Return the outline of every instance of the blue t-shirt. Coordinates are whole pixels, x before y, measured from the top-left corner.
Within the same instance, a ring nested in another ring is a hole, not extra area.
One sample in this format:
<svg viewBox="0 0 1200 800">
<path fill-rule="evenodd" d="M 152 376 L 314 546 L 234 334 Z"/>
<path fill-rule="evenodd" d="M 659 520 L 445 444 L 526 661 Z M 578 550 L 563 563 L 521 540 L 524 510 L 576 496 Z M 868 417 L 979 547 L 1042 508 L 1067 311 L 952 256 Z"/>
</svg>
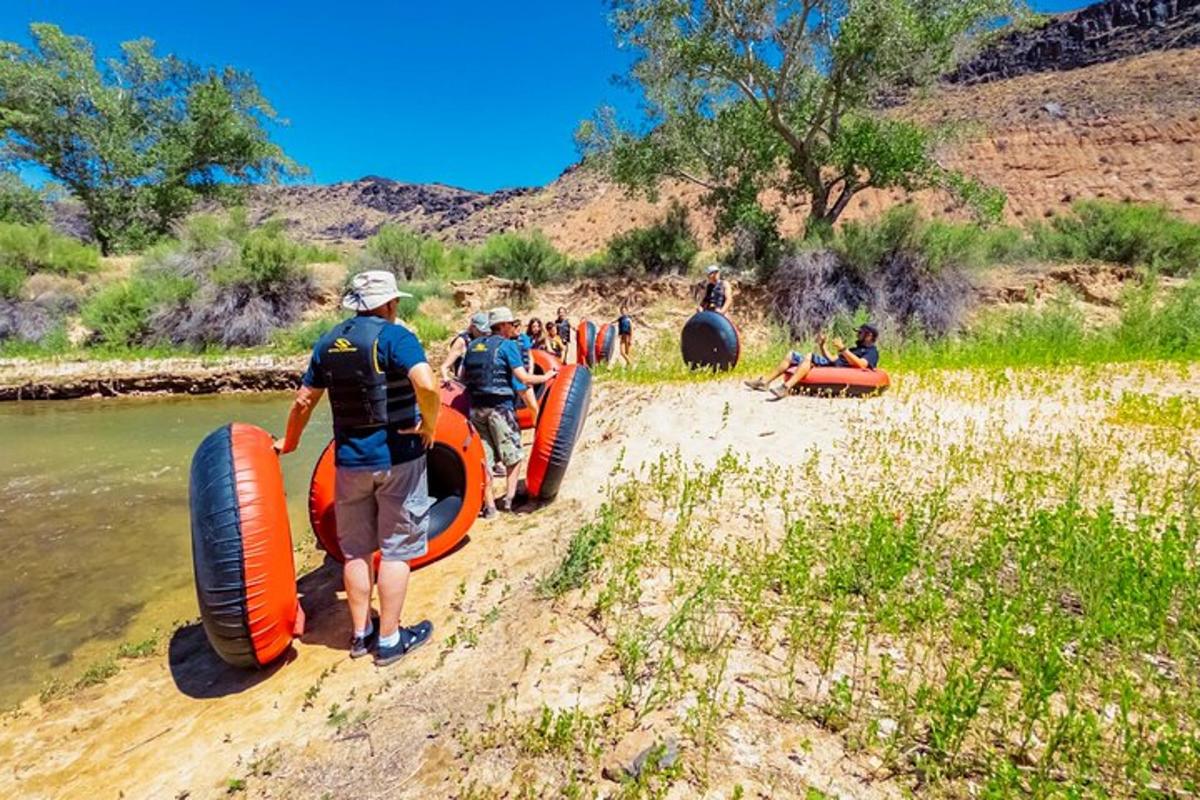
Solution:
<svg viewBox="0 0 1200 800">
<path fill-rule="evenodd" d="M 417 459 L 425 452 L 421 438 L 413 434 L 403 435 L 390 426 L 377 427 L 340 430 L 335 428 L 335 463 L 341 467 L 378 470 Z M 427 362 L 424 350 L 414 334 L 398 324 L 385 326 L 380 333 L 377 350 L 380 367 L 385 371 L 407 371 Z M 320 365 L 320 345 L 313 352 L 309 366 L 302 379 L 302 385 L 317 389 L 327 389 Z M 419 423 L 419 409 L 416 417 Z"/>
</svg>

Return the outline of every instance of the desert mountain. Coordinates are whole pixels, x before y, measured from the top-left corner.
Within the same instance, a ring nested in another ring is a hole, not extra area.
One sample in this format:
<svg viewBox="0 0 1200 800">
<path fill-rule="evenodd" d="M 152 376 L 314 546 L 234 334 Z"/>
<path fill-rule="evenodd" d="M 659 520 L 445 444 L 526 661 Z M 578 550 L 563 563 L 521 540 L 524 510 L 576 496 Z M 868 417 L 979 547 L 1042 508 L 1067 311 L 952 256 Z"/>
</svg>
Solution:
<svg viewBox="0 0 1200 800">
<path fill-rule="evenodd" d="M 1050 19 L 1034 29 L 1008 34 L 963 66 L 929 96 L 915 99 L 893 113 L 953 124 L 959 135 L 943 147 L 941 160 L 1007 192 L 1009 221 L 1031 221 L 1047 217 L 1078 199 L 1097 198 L 1164 203 L 1187 218 L 1200 220 L 1200 59 L 1200 0 L 1111 0 Z M 545 187 L 510 189 L 488 194 L 435 184 L 410 184 L 373 176 L 339 184 L 260 187 L 252 195 L 251 210 L 256 220 L 276 215 L 288 221 L 298 235 L 315 240 L 350 243 L 364 240 L 385 223 L 398 223 L 448 241 L 471 243 L 498 232 L 541 230 L 561 249 L 578 256 L 598 250 L 611 235 L 653 221 L 673 199 L 686 203 L 701 234 L 711 242 L 712 221 L 698 205 L 699 192 L 690 186 L 665 185 L 656 204 L 633 196 L 584 169 L 572 167 Z M 861 194 L 846 217 L 871 217 L 903 198 L 898 191 Z M 804 203 L 782 204 L 777 197 L 764 199 L 781 213 L 785 234 L 799 233 L 805 216 Z M 948 199 L 931 192 L 916 198 L 929 214 L 956 214 Z"/>
</svg>

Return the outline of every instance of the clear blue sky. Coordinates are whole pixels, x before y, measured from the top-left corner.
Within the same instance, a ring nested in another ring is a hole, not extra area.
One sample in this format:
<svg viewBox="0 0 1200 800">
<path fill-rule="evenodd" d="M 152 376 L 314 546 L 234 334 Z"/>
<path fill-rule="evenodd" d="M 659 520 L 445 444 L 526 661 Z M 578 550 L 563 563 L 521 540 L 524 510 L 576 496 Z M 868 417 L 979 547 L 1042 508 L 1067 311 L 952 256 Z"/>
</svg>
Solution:
<svg viewBox="0 0 1200 800">
<path fill-rule="evenodd" d="M 46 20 L 92 40 L 102 56 L 113 55 L 119 42 L 146 36 L 157 41 L 160 49 L 204 65 L 231 65 L 250 70 L 289 125 L 275 130 L 274 137 L 323 184 L 375 174 L 413 182 L 437 182 L 483 190 L 546 183 L 577 159 L 572 134 L 578 122 L 606 102 L 628 112 L 637 109 L 634 96 L 610 81 L 627 63 L 607 28 L 605 0 L 392 0 L 388 2 L 289 0 L 0 0 L 0 39 L 28 43 L 28 23 Z M 1055 11 L 1087 4 L 1068 0 L 1034 2 L 1038 10 Z"/>
</svg>

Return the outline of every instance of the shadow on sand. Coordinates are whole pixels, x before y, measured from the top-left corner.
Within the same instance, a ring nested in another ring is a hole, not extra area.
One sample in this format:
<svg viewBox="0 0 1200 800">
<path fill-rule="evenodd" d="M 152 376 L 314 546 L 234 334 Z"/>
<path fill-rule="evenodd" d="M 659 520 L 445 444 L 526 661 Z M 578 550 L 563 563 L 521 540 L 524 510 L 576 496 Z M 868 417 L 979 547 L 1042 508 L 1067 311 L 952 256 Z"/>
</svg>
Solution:
<svg viewBox="0 0 1200 800">
<path fill-rule="evenodd" d="M 237 668 L 224 663 L 209 645 L 201 624 L 197 622 L 178 629 L 171 638 L 168 650 L 169 667 L 176 687 L 187 696 L 199 699 L 212 699 L 241 693 L 268 679 L 296 658 L 296 650 L 290 649 L 280 659 L 268 666 L 258 670 Z M 297 583 L 298 596 L 306 617 L 306 629 L 301 641 L 305 644 L 345 651 L 349 649 L 349 617 L 338 594 L 342 588 L 342 565 L 328 557 L 319 568 L 301 577 Z M 469 534 L 441 558 L 452 556 L 470 542 Z"/>
</svg>

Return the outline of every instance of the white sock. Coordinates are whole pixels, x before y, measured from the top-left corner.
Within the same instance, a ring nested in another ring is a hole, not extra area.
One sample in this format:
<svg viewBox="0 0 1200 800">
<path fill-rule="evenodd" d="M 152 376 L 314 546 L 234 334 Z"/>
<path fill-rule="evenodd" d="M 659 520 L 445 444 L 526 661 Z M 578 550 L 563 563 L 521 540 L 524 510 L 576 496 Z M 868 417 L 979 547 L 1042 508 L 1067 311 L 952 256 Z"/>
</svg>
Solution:
<svg viewBox="0 0 1200 800">
<path fill-rule="evenodd" d="M 370 635 L 373 631 L 373 624 L 369 618 L 366 628 L 362 631 L 355 632 L 356 637 L 364 638 Z"/>
<path fill-rule="evenodd" d="M 400 632 L 398 628 L 391 636 L 381 636 L 379 639 L 379 647 L 384 648 L 389 648 L 398 645 L 400 641 Z"/>
</svg>

